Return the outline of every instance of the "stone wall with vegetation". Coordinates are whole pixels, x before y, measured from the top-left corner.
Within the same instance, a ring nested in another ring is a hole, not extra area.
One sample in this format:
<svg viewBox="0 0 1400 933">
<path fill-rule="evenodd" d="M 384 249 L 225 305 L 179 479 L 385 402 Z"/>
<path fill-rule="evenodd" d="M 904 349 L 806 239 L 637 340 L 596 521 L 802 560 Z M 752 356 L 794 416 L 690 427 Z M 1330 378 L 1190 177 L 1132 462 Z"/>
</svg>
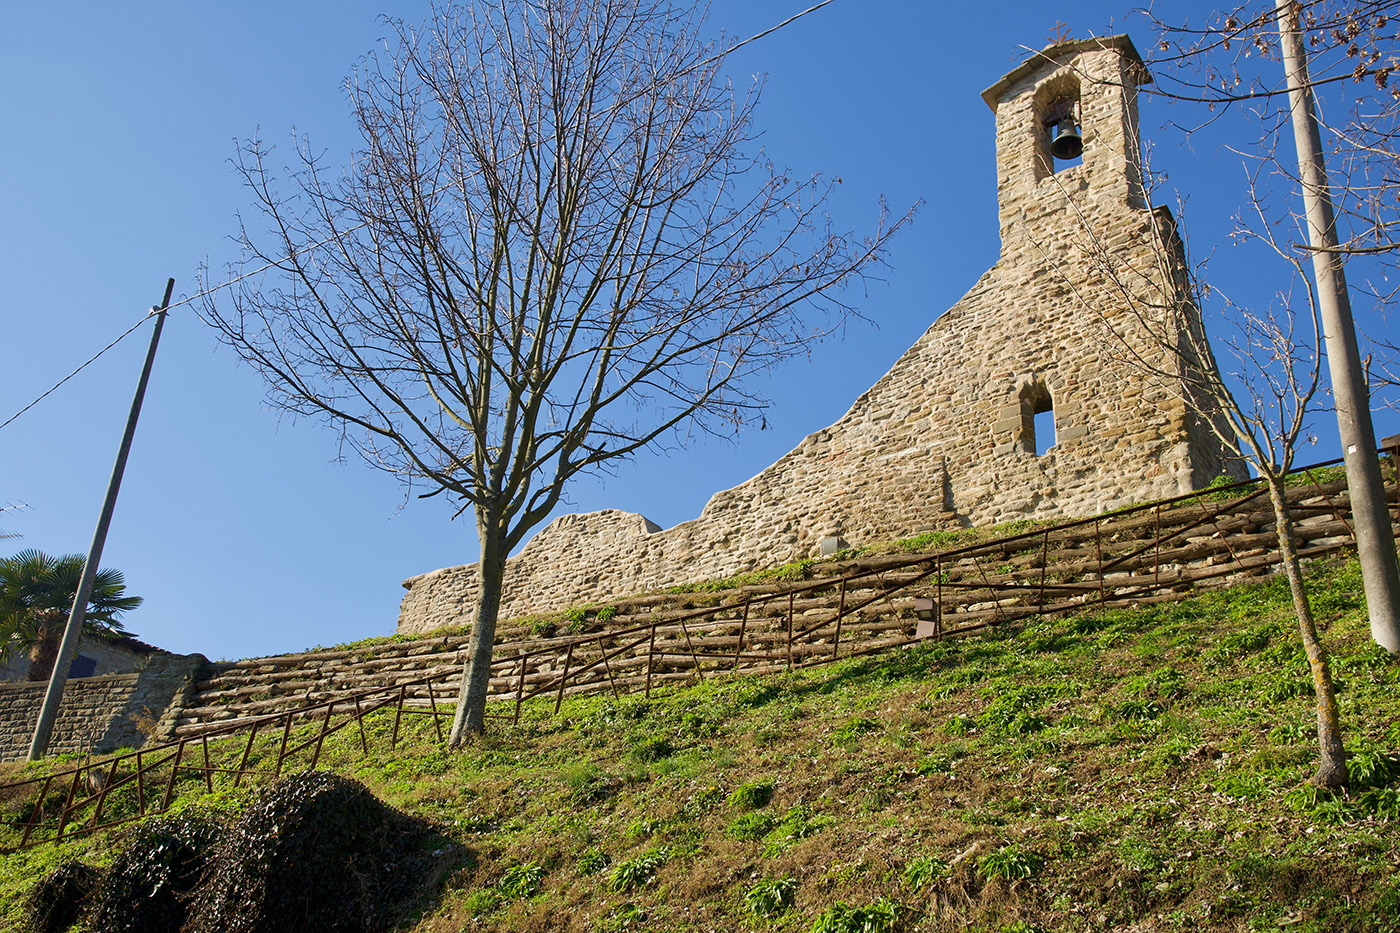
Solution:
<svg viewBox="0 0 1400 933">
<path fill-rule="evenodd" d="M 1219 445 L 1186 409 L 1177 386 L 1112 361 L 1128 354 L 1154 367 L 1171 368 L 1171 350 L 1138 326 L 1137 303 L 1177 294 L 1168 270 L 1182 258 L 1166 211 L 1149 209 L 1141 186 L 1135 88 L 1147 75 L 1126 39 L 1060 44 L 1056 59 L 1034 59 L 1009 74 L 984 95 L 995 113 L 1001 257 L 954 307 L 947 311 L 838 422 L 805 438 L 799 446 L 748 482 L 713 496 L 698 518 L 663 531 L 641 516 L 613 510 L 559 518 L 534 537 L 508 565 L 501 614 L 505 618 L 566 604 L 597 602 L 814 556 L 823 538 L 838 536 L 853 545 L 897 538 L 940 527 L 993 524 L 1015 519 L 1081 516 L 1196 489 L 1229 469 Z M 476 603 L 476 566 L 467 564 L 405 580 L 398 632 L 414 633 L 471 622 Z M 1046 152 L 1045 107 L 1077 99 L 1085 144 L 1082 163 L 1052 172 Z M 1095 252 L 1100 246 L 1133 271 L 1142 293 L 1127 299 L 1107 283 Z M 1052 406 L 1056 444 L 1045 453 L 1036 452 L 1034 413 Z"/>
<path fill-rule="evenodd" d="M 155 654 L 140 672 L 69 679 L 51 739 L 50 753 L 105 753 L 119 748 L 138 747 L 149 738 L 172 735 L 179 712 L 187 702 L 206 659 L 200 655 L 182 655 Z M 0 761 L 23 760 L 27 755 L 48 683 L 0 684 Z"/>
</svg>

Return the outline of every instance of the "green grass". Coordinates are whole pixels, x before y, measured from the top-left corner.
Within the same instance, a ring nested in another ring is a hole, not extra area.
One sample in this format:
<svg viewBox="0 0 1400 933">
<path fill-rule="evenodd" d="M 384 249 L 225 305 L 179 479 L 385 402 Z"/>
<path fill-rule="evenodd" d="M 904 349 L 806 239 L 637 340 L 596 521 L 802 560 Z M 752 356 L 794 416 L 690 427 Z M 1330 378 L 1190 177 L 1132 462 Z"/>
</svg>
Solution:
<svg viewBox="0 0 1400 933">
<path fill-rule="evenodd" d="M 1181 603 L 1084 614 L 776 676 L 720 678 L 644 696 L 569 698 L 555 717 L 552 702 L 527 704 L 519 726 L 498 726 L 460 753 L 438 748 L 426 716 L 411 717 L 397 752 L 387 751 L 392 714 L 370 718 L 368 756 L 351 728 L 327 739 L 321 763 L 363 781 L 390 804 L 441 822 L 458 844 L 439 891 L 403 922 L 403 932 L 561 930 L 995 931 L 1182 930 L 1400 931 L 1400 666 L 1371 644 L 1356 565 L 1345 563 L 1311 569 L 1314 599 L 1333 658 L 1354 785 L 1348 796 L 1320 793 L 1303 783 L 1316 767 L 1313 700 L 1295 684 L 1306 675 L 1282 581 L 1213 592 Z M 37 878 L 70 857 L 101 863 L 113 856 L 110 840 L 96 837 L 0 857 L 0 928 L 14 928 L 21 899 Z M 231 814 L 257 793 L 217 777 L 212 798 L 194 776 L 177 785 L 177 808 Z M 254 762 L 275 757 L 277 736 L 254 746 Z M 18 816 L 18 799 L 0 800 L 8 819 Z"/>
</svg>

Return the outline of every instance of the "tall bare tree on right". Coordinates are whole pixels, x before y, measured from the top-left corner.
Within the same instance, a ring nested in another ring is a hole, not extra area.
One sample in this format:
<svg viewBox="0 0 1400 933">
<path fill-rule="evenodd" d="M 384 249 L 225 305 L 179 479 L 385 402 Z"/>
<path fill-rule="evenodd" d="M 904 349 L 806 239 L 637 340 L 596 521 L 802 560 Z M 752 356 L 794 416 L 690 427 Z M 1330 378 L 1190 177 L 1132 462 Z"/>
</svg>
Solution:
<svg viewBox="0 0 1400 933">
<path fill-rule="evenodd" d="M 1303 212 L 1291 211 L 1300 222 L 1302 242 L 1282 245 L 1309 259 L 1329 370 L 1331 391 L 1346 468 L 1373 639 L 1394 655 L 1400 654 L 1400 571 L 1379 462 L 1368 388 L 1343 265 L 1358 254 L 1386 261 L 1400 259 L 1396 173 L 1400 118 L 1400 88 L 1391 88 L 1390 79 L 1400 65 L 1400 45 L 1391 26 L 1400 0 L 1250 0 L 1196 28 L 1162 23 L 1157 70 L 1167 74 L 1166 96 L 1206 103 L 1214 111 L 1248 101 L 1260 116 L 1263 133 L 1251 156 L 1294 183 L 1302 198 Z M 1325 85 L 1337 90 L 1350 117 L 1331 126 L 1319 122 L 1315 90 Z M 1339 183 L 1330 185 L 1320 135 L 1325 125 L 1342 162 Z M 1163 63 L 1194 65 L 1193 78 L 1174 78 Z M 1281 129 L 1291 126 L 1294 155 L 1283 155 Z M 1280 64 L 1283 82 L 1271 64 L 1261 70 L 1245 60 Z"/>
<path fill-rule="evenodd" d="M 1320 640 L 1297 547 L 1286 479 L 1305 444 L 1312 440 L 1310 420 L 1316 413 L 1323 382 L 1320 358 L 1323 339 L 1320 303 L 1304 269 L 1304 260 L 1266 224 L 1258 224 L 1256 236 L 1282 260 L 1286 285 L 1263 309 L 1238 305 L 1203 283 L 1203 269 L 1187 264 L 1186 249 L 1170 212 L 1158 208 L 1149 250 L 1127 252 L 1103 239 L 1088 222 L 1081 225 L 1078 242 L 1083 258 L 1106 284 L 1102 292 L 1078 292 L 1078 301 L 1102 329 L 1102 355 L 1108 365 L 1129 369 L 1170 396 L 1180 397 L 1204 428 L 1213 432 L 1228 452 L 1248 463 L 1268 487 L 1281 568 L 1287 580 L 1316 698 L 1320 764 L 1310 783 L 1327 788 L 1345 787 L 1349 779 L 1339 711 L 1327 653 Z M 1203 322 L 1206 308 L 1216 313 L 1215 341 L 1225 365 L 1221 367 Z M 1146 266 L 1124 256 L 1151 256 Z M 1126 318 L 1112 310 L 1125 306 L 1131 310 Z"/>
</svg>

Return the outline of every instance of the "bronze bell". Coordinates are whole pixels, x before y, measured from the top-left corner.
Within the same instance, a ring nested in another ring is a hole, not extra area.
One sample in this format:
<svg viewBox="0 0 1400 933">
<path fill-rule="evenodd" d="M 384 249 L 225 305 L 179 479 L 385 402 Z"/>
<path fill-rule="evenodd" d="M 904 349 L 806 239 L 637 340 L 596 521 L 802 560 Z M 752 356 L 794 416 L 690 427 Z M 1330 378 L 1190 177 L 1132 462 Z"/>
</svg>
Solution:
<svg viewBox="0 0 1400 933">
<path fill-rule="evenodd" d="M 1077 158 L 1083 153 L 1083 142 L 1073 115 L 1068 115 L 1061 119 L 1056 127 L 1050 147 L 1051 154 L 1058 160 L 1067 160 Z"/>
</svg>

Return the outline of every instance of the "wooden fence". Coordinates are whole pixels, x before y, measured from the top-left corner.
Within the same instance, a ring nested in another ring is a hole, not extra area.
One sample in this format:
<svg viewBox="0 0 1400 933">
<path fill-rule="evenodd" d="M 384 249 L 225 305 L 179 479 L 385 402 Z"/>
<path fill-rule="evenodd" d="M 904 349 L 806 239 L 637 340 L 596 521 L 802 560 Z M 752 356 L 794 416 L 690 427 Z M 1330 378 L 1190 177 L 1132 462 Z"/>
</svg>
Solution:
<svg viewBox="0 0 1400 933">
<path fill-rule="evenodd" d="M 812 666 L 903 646 L 924 638 L 962 635 L 1007 622 L 1093 607 L 1105 608 L 1179 599 L 1195 588 L 1271 573 L 1278 564 L 1273 514 L 1266 490 L 1257 483 L 1240 483 L 1201 495 L 1191 495 L 942 551 L 817 565 L 813 579 L 716 593 L 714 604 L 674 611 L 658 610 L 642 622 L 620 616 L 621 625 L 512 652 L 498 650 L 493 667 L 493 695 L 513 702 L 515 719 L 528 699 L 550 696 L 557 711 L 565 696 L 582 693 L 651 691 L 655 684 L 739 671 L 757 672 Z M 1300 557 L 1312 559 L 1354 546 L 1344 479 L 1316 479 L 1325 464 L 1296 473 L 1286 495 L 1296 523 Z"/>
<path fill-rule="evenodd" d="M 326 738 L 351 726 L 357 727 L 362 753 L 369 754 L 370 739 L 364 723 L 371 714 L 391 708 L 394 713 L 388 750 L 396 748 L 404 715 L 430 715 L 438 742 L 445 738 L 440 719 L 453 713 L 439 708 L 432 680 L 424 679 L 391 687 L 368 690 L 281 713 L 223 724 L 191 736 L 0 786 L 0 800 L 23 815 L 8 824 L 20 838 L 1 848 L 0 852 L 10 852 L 49 842 L 64 841 L 168 810 L 181 777 L 196 777 L 212 795 L 216 775 L 232 775 L 235 788 L 244 781 L 271 780 L 296 767 L 315 770 Z M 259 733 L 276 746 L 275 753 L 252 759 Z M 211 743 L 219 757 L 211 756 Z"/>
<path fill-rule="evenodd" d="M 1272 573 L 1278 564 L 1272 507 L 1263 484 L 1253 481 L 942 550 L 821 563 L 807 569 L 808 578 L 701 594 L 661 595 L 630 600 L 610 619 L 595 611 L 588 632 L 509 641 L 496 645 L 491 680 L 494 717 L 518 721 L 527 701 L 542 699 L 557 713 L 566 695 L 650 692 L 659 685 L 736 673 L 756 673 L 821 665 L 909 645 L 921 639 L 951 637 L 1036 616 L 1181 599 L 1194 589 Z M 320 681 L 293 657 L 238 663 L 271 667 L 271 674 L 222 693 L 246 699 L 242 704 L 196 707 L 176 741 L 0 787 L 0 800 L 31 794 L 18 846 L 68 838 L 165 809 L 180 774 L 198 774 L 212 792 L 214 774 L 233 773 L 236 781 L 276 777 L 294 762 L 314 769 L 326 736 L 357 723 L 364 752 L 368 753 L 364 717 L 389 706 L 396 709 L 390 748 L 394 748 L 403 714 L 427 713 L 442 739 L 440 697 L 450 696 L 462 669 L 452 656 L 465 642 L 424 638 L 429 647 L 341 665 L 351 676 L 388 678 L 418 662 L 417 678 L 295 703 L 295 696 L 257 698 L 281 684 L 312 697 Z M 1327 471 L 1336 461 L 1294 471 L 1287 492 L 1302 558 L 1322 557 L 1354 546 L 1345 481 Z M 247 767 L 255 738 L 280 730 L 280 744 L 272 767 Z M 102 820 L 104 804 L 117 789 L 135 783 L 137 806 L 117 820 Z M 211 764 L 209 743 L 244 740 L 242 759 L 233 768 Z M 1392 522 L 1400 526 L 1397 452 L 1392 452 L 1387 496 L 1393 501 Z M 305 656 L 342 661 L 355 654 L 344 650 Z M 292 741 L 294 722 L 320 724 Z M 260 713 L 270 703 L 289 707 Z M 201 714 L 230 716 L 221 722 Z"/>
</svg>

